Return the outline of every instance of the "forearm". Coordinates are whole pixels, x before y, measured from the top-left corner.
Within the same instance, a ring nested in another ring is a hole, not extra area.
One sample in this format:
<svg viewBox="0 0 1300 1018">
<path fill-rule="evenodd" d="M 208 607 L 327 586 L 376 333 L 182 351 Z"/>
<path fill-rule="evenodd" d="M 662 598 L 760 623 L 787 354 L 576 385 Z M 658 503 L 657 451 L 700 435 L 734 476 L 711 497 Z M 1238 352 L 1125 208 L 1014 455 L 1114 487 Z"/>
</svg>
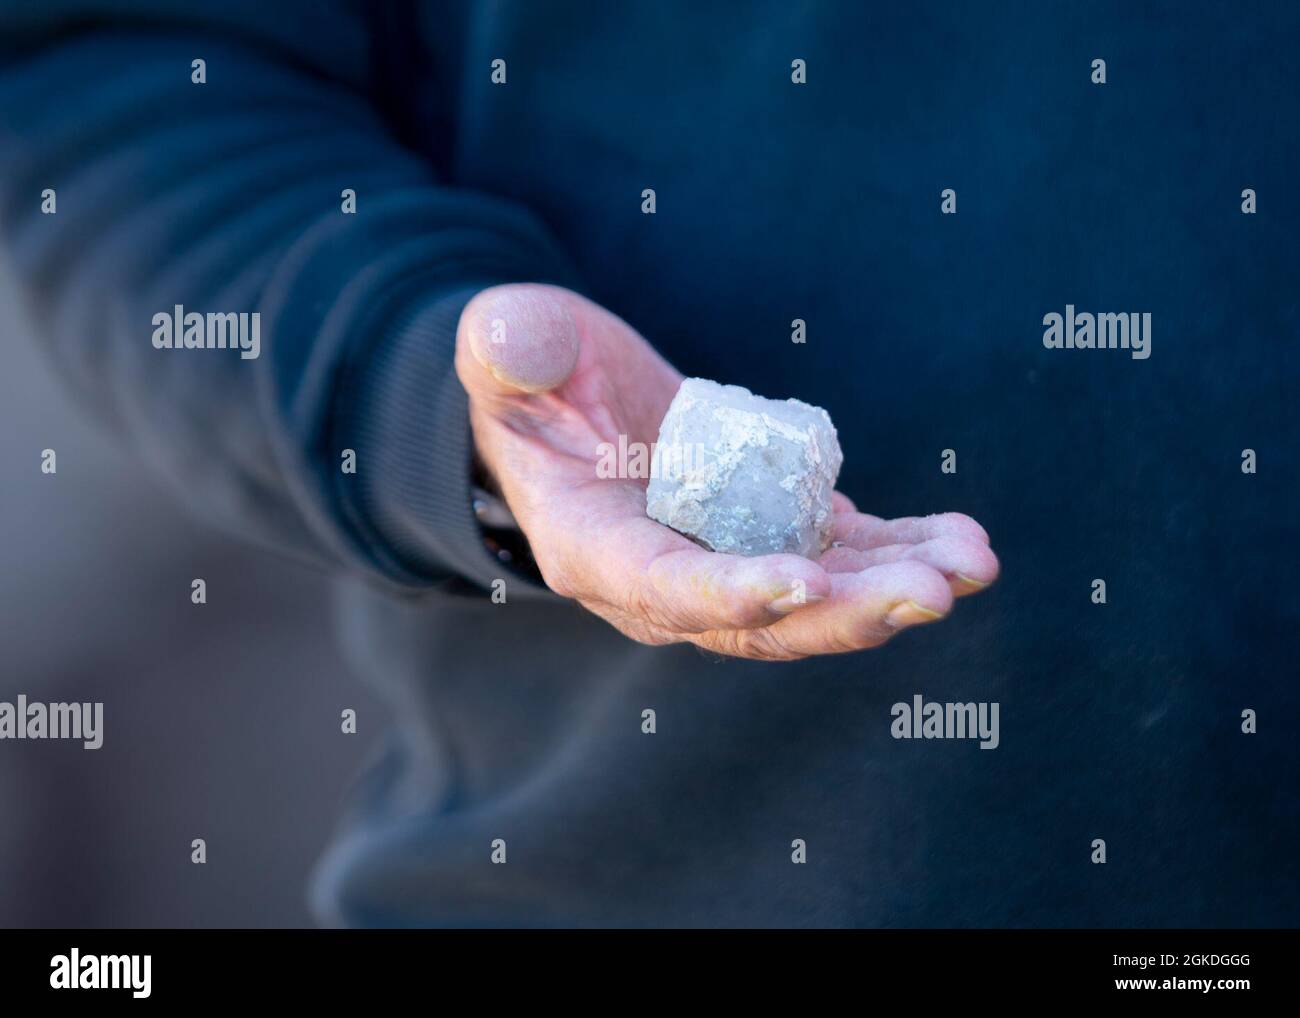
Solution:
<svg viewBox="0 0 1300 1018">
<path fill-rule="evenodd" d="M 450 364 L 458 309 L 477 288 L 507 279 L 570 278 L 565 262 L 535 218 L 516 206 L 442 186 L 425 158 L 402 149 L 369 99 L 368 28 L 338 11 L 339 29 L 309 51 L 295 48 L 289 15 L 263 14 L 259 28 L 234 31 L 201 4 L 172 30 L 138 29 L 118 13 L 112 25 L 62 17 L 57 7 L 41 21 L 18 6 L 0 9 L 6 53 L 0 61 L 0 238 L 32 301 L 40 336 L 61 373 L 108 422 L 148 455 L 186 501 L 235 529 L 279 548 L 355 565 L 396 582 L 417 584 L 471 567 L 461 554 L 469 510 L 467 428 Z M 178 305 L 191 312 L 259 314 L 261 348 L 256 359 L 227 350 L 155 348 L 153 317 Z M 191 82 L 190 55 L 206 60 L 206 84 Z M 57 212 L 42 212 L 42 191 L 56 194 Z M 342 207 L 345 188 L 356 194 L 355 214 Z M 356 452 L 355 473 L 344 473 L 343 453 Z"/>
</svg>

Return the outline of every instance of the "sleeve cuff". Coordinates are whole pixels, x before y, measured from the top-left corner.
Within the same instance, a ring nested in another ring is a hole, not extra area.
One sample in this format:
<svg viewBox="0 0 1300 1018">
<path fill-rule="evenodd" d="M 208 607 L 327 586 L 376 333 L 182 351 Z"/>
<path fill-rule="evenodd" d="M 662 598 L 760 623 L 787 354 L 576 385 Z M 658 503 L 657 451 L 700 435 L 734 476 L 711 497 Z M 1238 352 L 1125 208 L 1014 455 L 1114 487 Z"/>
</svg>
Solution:
<svg viewBox="0 0 1300 1018">
<path fill-rule="evenodd" d="M 457 577 L 489 590 L 494 579 L 509 578 L 511 596 L 555 597 L 541 582 L 517 572 L 488 548 L 472 505 L 472 446 L 467 397 L 454 370 L 455 334 L 462 309 L 486 283 L 439 294 L 401 309 L 389 321 L 377 323 L 376 337 L 345 375 L 338 405 L 343 413 L 336 432 L 338 447 L 356 450 L 356 474 L 340 474 L 340 500 L 351 527 L 377 568 L 399 585 L 416 588 L 455 583 Z"/>
</svg>

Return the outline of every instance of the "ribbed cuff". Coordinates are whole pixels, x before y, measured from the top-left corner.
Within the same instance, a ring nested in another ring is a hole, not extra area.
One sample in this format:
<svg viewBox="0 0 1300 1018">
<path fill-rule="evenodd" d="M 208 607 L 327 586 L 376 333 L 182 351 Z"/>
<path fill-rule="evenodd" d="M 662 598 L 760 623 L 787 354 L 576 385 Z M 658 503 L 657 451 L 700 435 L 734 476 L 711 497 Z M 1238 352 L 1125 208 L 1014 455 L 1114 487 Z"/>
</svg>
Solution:
<svg viewBox="0 0 1300 1018">
<path fill-rule="evenodd" d="M 473 511 L 471 493 L 472 447 L 467 398 L 453 368 L 457 325 L 464 306 L 486 283 L 407 303 L 386 322 L 376 322 L 377 337 L 354 362 L 340 391 L 342 414 L 337 441 L 350 442 L 357 453 L 357 474 L 343 480 L 342 502 L 351 525 L 380 569 L 401 585 L 425 587 L 459 576 L 488 590 L 494 579 L 510 577 L 511 595 L 554 597 L 545 587 L 515 572 L 488 549 Z"/>
</svg>

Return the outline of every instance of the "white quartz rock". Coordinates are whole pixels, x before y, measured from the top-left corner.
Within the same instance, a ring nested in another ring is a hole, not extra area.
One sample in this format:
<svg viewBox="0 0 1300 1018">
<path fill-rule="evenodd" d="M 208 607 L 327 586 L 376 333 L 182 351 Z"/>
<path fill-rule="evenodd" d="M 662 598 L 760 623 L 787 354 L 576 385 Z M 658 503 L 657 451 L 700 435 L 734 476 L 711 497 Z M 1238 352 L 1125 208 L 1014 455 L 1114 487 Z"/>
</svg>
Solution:
<svg viewBox="0 0 1300 1018">
<path fill-rule="evenodd" d="M 835 429 L 826 410 L 793 399 L 773 400 L 753 395 L 745 388 L 692 377 L 683 381 L 663 420 L 654 454 L 647 498 L 647 515 L 715 551 L 749 556 L 788 552 L 814 558 L 830 544 L 832 523 L 831 495 L 843 460 Z"/>
</svg>

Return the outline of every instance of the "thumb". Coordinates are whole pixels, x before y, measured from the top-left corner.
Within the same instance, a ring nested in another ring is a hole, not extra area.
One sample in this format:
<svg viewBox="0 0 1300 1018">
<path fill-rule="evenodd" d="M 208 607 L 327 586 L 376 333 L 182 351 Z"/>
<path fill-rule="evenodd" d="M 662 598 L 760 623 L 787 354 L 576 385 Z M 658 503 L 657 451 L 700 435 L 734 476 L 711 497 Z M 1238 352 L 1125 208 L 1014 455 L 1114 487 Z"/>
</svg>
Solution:
<svg viewBox="0 0 1300 1018">
<path fill-rule="evenodd" d="M 536 284 L 511 284 L 485 289 L 471 299 L 460 316 L 457 339 L 456 364 L 461 383 L 473 395 L 498 396 L 545 392 L 561 385 L 573 373 L 579 350 L 578 332 L 571 311 L 571 295 L 561 288 Z"/>
</svg>

